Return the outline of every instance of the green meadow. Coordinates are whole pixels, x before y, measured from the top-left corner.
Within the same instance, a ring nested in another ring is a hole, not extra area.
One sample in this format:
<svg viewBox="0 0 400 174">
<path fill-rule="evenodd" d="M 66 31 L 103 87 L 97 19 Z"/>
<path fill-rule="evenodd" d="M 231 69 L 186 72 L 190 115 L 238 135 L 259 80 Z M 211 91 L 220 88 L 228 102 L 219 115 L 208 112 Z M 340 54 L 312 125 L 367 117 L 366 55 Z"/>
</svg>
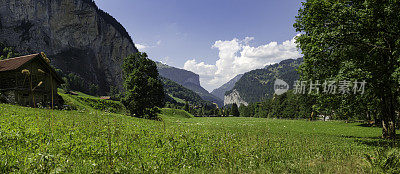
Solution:
<svg viewBox="0 0 400 174">
<path fill-rule="evenodd" d="M 400 172 L 400 152 L 398 143 L 380 139 L 381 128 L 369 127 L 364 127 L 357 123 L 347 123 L 339 121 L 324 122 L 320 121 L 266 119 L 262 118 L 225 117 L 213 118 L 195 118 L 185 111 L 173 109 L 163 109 L 161 116 L 162 121 L 157 121 L 135 118 L 120 114 L 94 109 L 82 100 L 78 101 L 76 96 L 70 97 L 67 102 L 78 103 L 77 110 L 54 110 L 29 108 L 4 104 L 0 104 L 0 173 L 396 173 Z"/>
</svg>

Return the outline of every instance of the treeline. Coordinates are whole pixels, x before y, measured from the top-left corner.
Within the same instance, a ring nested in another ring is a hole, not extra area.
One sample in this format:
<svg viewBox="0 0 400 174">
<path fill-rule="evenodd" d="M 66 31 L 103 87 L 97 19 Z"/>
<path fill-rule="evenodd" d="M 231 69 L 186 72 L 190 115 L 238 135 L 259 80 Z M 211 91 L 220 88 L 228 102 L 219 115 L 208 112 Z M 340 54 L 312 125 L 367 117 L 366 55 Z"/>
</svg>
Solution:
<svg viewBox="0 0 400 174">
<path fill-rule="evenodd" d="M 61 85 L 61 87 L 64 91 L 68 92 L 74 90 L 74 91 L 78 91 L 95 96 L 97 96 L 98 95 L 99 87 L 98 85 L 93 83 L 89 82 L 83 78 L 78 75 L 74 73 L 64 74 L 62 70 L 60 69 L 56 69 L 56 72 L 61 76 L 65 83 Z"/>
<path fill-rule="evenodd" d="M 235 107 L 235 104 L 232 106 L 220 108 L 216 107 L 216 105 L 214 104 L 207 104 L 202 106 L 198 106 L 190 105 L 187 101 L 186 104 L 182 107 L 173 107 L 176 109 L 181 109 L 186 111 L 197 117 L 227 117 L 232 116 L 239 117 L 239 111 L 237 105 Z"/>
<path fill-rule="evenodd" d="M 272 118 L 298 119 L 311 118 L 311 115 L 319 115 L 312 110 L 312 106 L 313 100 L 309 96 L 293 94 L 293 91 L 290 91 L 281 95 L 274 95 L 273 98 L 264 100 L 263 102 L 252 103 L 247 106 L 243 105 L 239 107 L 240 116 L 245 117 Z"/>
<path fill-rule="evenodd" d="M 343 95 L 324 95 L 294 94 L 293 90 L 289 90 L 288 92 L 281 95 L 274 95 L 272 99 L 267 99 L 262 102 L 252 103 L 247 106 L 242 105 L 239 107 L 240 117 L 247 117 L 270 118 L 297 119 L 307 119 L 314 120 L 320 117 L 323 118 L 329 117 L 329 119 L 338 120 L 344 120 L 355 121 L 357 120 L 372 121 L 376 123 L 380 123 L 380 115 L 376 108 L 378 107 L 379 101 L 375 98 L 368 95 L 355 95 L 351 94 Z"/>
<path fill-rule="evenodd" d="M 356 95 L 352 94 L 342 95 L 326 95 L 294 94 L 294 90 L 290 90 L 282 95 L 275 95 L 271 98 L 260 102 L 252 103 L 247 106 L 241 104 L 237 109 L 239 113 L 235 113 L 237 106 L 236 104 L 226 106 L 220 109 L 216 108 L 209 110 L 193 112 L 199 116 L 216 116 L 220 117 L 229 116 L 252 117 L 261 118 L 299 119 L 315 120 L 328 118 L 332 120 L 365 121 L 371 121 L 377 124 L 380 124 L 380 116 L 376 109 L 379 102 L 374 98 L 367 95 Z"/>
</svg>

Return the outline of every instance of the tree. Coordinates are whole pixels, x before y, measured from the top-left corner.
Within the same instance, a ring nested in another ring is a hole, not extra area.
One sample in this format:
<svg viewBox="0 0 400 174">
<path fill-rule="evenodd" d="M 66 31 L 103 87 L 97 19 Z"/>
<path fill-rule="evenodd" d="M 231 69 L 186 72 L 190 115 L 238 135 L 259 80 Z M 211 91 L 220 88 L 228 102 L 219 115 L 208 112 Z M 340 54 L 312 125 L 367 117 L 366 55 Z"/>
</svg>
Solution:
<svg viewBox="0 0 400 174">
<path fill-rule="evenodd" d="M 220 117 L 224 116 L 223 111 L 222 107 L 221 109 L 220 107 L 218 110 L 218 116 Z"/>
<path fill-rule="evenodd" d="M 189 103 L 186 101 L 184 106 L 183 109 L 184 110 L 189 112 L 190 107 L 189 109 Z"/>
<path fill-rule="evenodd" d="M 254 106 L 255 105 L 251 104 L 247 106 L 244 105 L 240 105 L 239 110 L 240 116 L 243 117 L 253 117 L 255 113 L 254 112 Z"/>
<path fill-rule="evenodd" d="M 94 84 L 90 84 L 89 87 L 89 94 L 93 95 L 97 95 L 99 88 L 99 86 Z"/>
<path fill-rule="evenodd" d="M 301 68 L 302 76 L 311 80 L 322 79 L 329 79 L 336 80 L 346 78 L 363 78 L 358 80 L 366 80 L 369 94 L 369 99 L 376 99 L 380 105 L 376 108 L 381 117 L 383 129 L 382 134 L 382 138 L 394 139 L 396 135 L 395 122 L 396 124 L 396 110 L 398 106 L 400 69 L 399 65 L 400 57 L 400 36 L 397 31 L 400 31 L 400 4 L 398 0 L 386 1 L 365 0 L 365 1 L 307 0 L 299 11 L 296 21 L 294 25 L 297 31 L 303 33 L 297 39 L 297 43 L 304 55 L 304 62 Z M 342 98 L 348 103 L 354 103 L 354 101 L 350 101 L 352 97 L 347 96 Z M 375 104 L 370 104 L 370 106 L 375 106 Z"/>
<path fill-rule="evenodd" d="M 9 47 L 2 43 L 0 43 L 0 60 L 11 58 L 19 56 L 19 53 L 16 52 L 13 47 Z"/>
<path fill-rule="evenodd" d="M 225 107 L 224 111 L 224 115 L 225 117 L 229 117 L 230 116 L 229 109 L 230 108 Z"/>
<path fill-rule="evenodd" d="M 230 115 L 231 114 L 235 117 L 239 117 L 240 115 L 237 104 L 235 103 L 232 104 Z"/>
<path fill-rule="evenodd" d="M 71 90 L 71 89 L 69 81 L 66 77 L 61 78 L 63 79 L 65 83 L 61 85 L 62 89 L 66 92 L 72 91 Z"/>
<path fill-rule="evenodd" d="M 122 99 L 122 102 L 129 111 L 132 116 L 143 118 L 156 119 L 157 115 L 160 111 L 159 107 L 164 107 L 164 98 L 165 96 L 162 83 L 157 76 L 159 76 L 155 62 L 154 62 L 148 58 L 146 53 L 139 52 L 131 55 L 124 59 L 123 70 L 124 80 L 125 95 Z"/>
</svg>

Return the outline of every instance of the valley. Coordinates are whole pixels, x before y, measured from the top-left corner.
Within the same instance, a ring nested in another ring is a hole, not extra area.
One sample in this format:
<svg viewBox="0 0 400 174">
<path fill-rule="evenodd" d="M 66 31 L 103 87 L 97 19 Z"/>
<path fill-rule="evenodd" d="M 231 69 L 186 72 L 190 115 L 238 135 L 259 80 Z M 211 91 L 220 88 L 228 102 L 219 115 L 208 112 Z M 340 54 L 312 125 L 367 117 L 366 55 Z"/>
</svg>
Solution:
<svg viewBox="0 0 400 174">
<path fill-rule="evenodd" d="M 299 1 L 285 0 L 273 2 L 262 0 L 235 2 L 227 0 L 215 1 L 138 1 L 62 0 L 0 0 L 0 173 L 239 173 L 400 173 L 400 143 L 398 131 L 400 124 L 400 27 L 400 4 L 396 1 L 355 1 L 309 0 Z"/>
</svg>

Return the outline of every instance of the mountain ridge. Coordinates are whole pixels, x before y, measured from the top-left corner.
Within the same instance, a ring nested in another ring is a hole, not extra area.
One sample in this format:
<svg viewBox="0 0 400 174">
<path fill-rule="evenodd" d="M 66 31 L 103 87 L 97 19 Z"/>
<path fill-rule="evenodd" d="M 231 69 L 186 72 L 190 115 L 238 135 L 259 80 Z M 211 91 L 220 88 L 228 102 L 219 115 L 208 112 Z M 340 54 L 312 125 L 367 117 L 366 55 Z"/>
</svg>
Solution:
<svg viewBox="0 0 400 174">
<path fill-rule="evenodd" d="M 303 60 L 301 57 L 297 59 L 290 59 L 284 60 L 279 63 L 268 65 L 262 69 L 258 69 L 250 71 L 244 74 L 236 83 L 232 90 L 226 92 L 224 100 L 224 105 L 227 105 L 235 103 L 239 105 L 243 104 L 246 105 L 250 103 L 259 102 L 272 97 L 274 93 L 274 88 L 273 86 L 276 79 L 278 78 L 288 83 L 290 90 L 293 86 L 294 81 L 299 79 L 299 74 L 297 71 L 297 69 L 301 64 Z"/>
<path fill-rule="evenodd" d="M 191 90 L 197 93 L 204 100 L 212 102 L 218 104 L 218 106 L 223 106 L 223 100 L 222 100 L 215 96 L 211 94 L 200 85 L 199 75 L 187 70 L 182 69 L 174 67 L 164 64 L 160 62 L 156 62 L 160 76 L 171 80 L 186 88 Z"/>
</svg>

